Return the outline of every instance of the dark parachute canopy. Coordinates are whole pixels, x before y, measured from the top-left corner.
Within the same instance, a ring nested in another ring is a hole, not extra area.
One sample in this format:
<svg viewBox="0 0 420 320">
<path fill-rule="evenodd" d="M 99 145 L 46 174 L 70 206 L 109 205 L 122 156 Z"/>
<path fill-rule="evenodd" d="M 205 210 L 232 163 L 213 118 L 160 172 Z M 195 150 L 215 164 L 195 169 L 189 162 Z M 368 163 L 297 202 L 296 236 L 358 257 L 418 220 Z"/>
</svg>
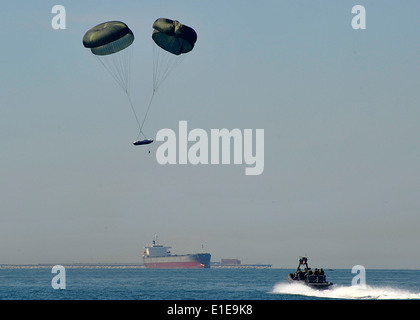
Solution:
<svg viewBox="0 0 420 320">
<path fill-rule="evenodd" d="M 153 46 L 153 92 L 140 128 L 142 129 L 146 119 L 152 103 L 152 101 L 159 87 L 178 64 L 180 64 L 183 59 L 185 53 L 192 51 L 197 40 L 197 33 L 191 27 L 184 25 L 178 21 L 165 18 L 159 18 L 152 25 L 153 30 L 152 34 L 152 38 L 156 45 L 157 46 Z"/>
<path fill-rule="evenodd" d="M 153 30 L 152 34 L 152 38 L 155 43 L 153 55 L 154 59 L 153 82 L 153 93 L 157 90 L 160 85 L 178 64 L 180 64 L 183 59 L 185 53 L 192 51 L 197 40 L 197 34 L 194 29 L 181 23 L 178 21 L 165 18 L 159 18 L 152 25 Z"/>
<path fill-rule="evenodd" d="M 197 35 L 194 29 L 188 26 L 182 24 L 178 21 L 164 18 L 159 18 L 154 22 L 153 27 L 153 31 L 152 38 L 157 45 L 163 49 L 173 54 L 178 55 L 190 52 L 193 48 L 197 39 Z"/>
<path fill-rule="evenodd" d="M 109 21 L 97 25 L 87 31 L 82 40 L 84 47 L 89 48 L 124 91 L 128 97 L 130 105 L 138 125 L 140 129 L 140 124 L 131 99 L 129 86 L 130 80 L 131 59 L 132 51 L 130 47 L 134 40 L 134 34 L 124 22 L 118 21 Z"/>
<path fill-rule="evenodd" d="M 83 38 L 83 44 L 86 48 L 90 48 L 93 54 L 98 55 L 107 55 L 111 54 L 116 53 L 126 48 L 132 44 L 134 40 L 134 34 L 125 23 L 118 21 L 108 21 L 100 24 L 92 28 L 86 32 Z"/>
<path fill-rule="evenodd" d="M 84 47 L 89 48 L 91 51 L 108 71 L 127 94 L 129 96 L 129 82 L 131 55 L 131 50 L 130 46 L 134 40 L 134 34 L 125 23 L 118 21 L 109 21 L 97 25 L 86 32 L 82 40 Z"/>
</svg>

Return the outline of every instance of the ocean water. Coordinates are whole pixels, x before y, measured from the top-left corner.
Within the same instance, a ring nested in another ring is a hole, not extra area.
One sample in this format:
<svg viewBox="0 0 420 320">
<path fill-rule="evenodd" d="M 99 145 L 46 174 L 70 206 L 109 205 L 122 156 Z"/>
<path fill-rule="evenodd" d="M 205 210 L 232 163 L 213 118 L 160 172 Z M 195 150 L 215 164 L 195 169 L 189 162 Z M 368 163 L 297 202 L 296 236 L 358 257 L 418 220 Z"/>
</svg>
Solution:
<svg viewBox="0 0 420 320">
<path fill-rule="evenodd" d="M 403 300 L 420 299 L 420 270 L 366 270 L 366 286 L 352 285 L 352 280 L 355 275 L 349 270 L 337 270 L 327 271 L 327 280 L 335 283 L 331 289 L 322 291 L 315 290 L 299 284 L 291 284 L 286 281 L 287 273 L 295 271 L 291 269 L 194 269 L 190 270 L 184 269 L 166 270 L 125 267 L 88 267 L 65 267 L 65 289 L 53 289 L 52 280 L 57 274 L 52 272 L 52 267 L 22 268 L 0 268 L 0 300 L 328 300 L 332 299 L 359 300 Z"/>
</svg>

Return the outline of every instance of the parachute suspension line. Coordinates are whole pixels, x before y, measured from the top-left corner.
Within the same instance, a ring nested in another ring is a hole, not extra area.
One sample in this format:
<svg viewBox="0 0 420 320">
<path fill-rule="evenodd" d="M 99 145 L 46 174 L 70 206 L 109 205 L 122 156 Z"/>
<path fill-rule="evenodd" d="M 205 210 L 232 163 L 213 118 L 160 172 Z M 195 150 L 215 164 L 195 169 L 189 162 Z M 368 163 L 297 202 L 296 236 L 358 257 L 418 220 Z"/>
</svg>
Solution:
<svg viewBox="0 0 420 320">
<path fill-rule="evenodd" d="M 146 139 L 146 137 L 143 132 L 142 130 L 146 119 L 150 109 L 152 102 L 153 99 L 155 94 L 155 90 L 154 90 L 150 99 L 145 115 L 142 122 L 141 126 L 138 127 L 140 127 L 140 131 L 138 137 L 138 139 L 141 133 Z"/>
<path fill-rule="evenodd" d="M 130 105 L 131 108 L 135 117 L 135 119 L 139 127 L 140 132 L 142 133 L 142 128 L 141 128 L 139 120 L 134 108 L 131 97 L 128 91 L 126 91 L 126 92 Z M 140 136 L 140 133 L 139 134 Z"/>
<path fill-rule="evenodd" d="M 185 56 L 175 56 L 162 51 L 162 50 L 155 45 L 153 45 L 153 91 L 142 122 L 140 126 L 140 130 L 137 139 L 142 135 L 146 138 L 142 130 L 151 107 L 153 99 L 158 89 L 175 67 L 181 63 L 184 57 Z"/>
<path fill-rule="evenodd" d="M 153 46 L 153 94 L 156 90 L 156 78 L 158 63 L 158 58 L 157 60 L 156 56 L 158 53 L 155 45 L 151 45 Z"/>
<path fill-rule="evenodd" d="M 111 55 L 95 55 L 100 62 L 104 67 L 111 75 L 121 88 L 125 91 L 129 91 L 130 85 L 130 65 L 132 53 L 131 47 Z M 114 48 L 116 46 L 113 44 L 109 44 Z"/>
<path fill-rule="evenodd" d="M 169 75 L 183 60 L 185 56 L 181 55 L 177 56 L 162 50 L 157 46 L 153 44 L 153 93 L 155 93 L 163 82 L 164 82 Z"/>
<path fill-rule="evenodd" d="M 126 49 L 128 50 L 121 51 L 111 56 L 96 56 L 100 62 L 111 75 L 117 83 L 123 90 L 126 94 L 129 101 L 130 106 L 140 131 L 139 135 L 140 137 L 140 133 L 144 135 L 142 132 L 142 128 L 131 98 L 130 89 L 130 64 L 132 52 L 131 48 Z"/>
</svg>

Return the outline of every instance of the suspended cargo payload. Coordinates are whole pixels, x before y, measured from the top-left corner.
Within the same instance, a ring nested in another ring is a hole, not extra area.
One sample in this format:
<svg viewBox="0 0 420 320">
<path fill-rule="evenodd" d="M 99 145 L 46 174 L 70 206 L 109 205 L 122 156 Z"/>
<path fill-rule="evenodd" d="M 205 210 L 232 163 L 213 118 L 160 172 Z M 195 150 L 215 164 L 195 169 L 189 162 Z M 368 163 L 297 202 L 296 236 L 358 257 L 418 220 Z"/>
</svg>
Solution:
<svg viewBox="0 0 420 320">
<path fill-rule="evenodd" d="M 138 140 L 133 142 L 133 145 L 145 145 L 150 144 L 154 141 L 151 139 L 146 139 L 142 140 Z"/>
</svg>

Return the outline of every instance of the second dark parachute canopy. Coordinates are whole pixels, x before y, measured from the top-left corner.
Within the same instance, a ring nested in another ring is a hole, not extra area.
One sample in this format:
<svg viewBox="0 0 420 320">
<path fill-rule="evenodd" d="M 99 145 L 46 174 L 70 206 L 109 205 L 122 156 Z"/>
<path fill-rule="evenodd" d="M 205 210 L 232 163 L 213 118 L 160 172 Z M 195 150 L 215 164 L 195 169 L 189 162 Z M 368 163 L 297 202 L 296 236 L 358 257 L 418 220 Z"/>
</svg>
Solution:
<svg viewBox="0 0 420 320">
<path fill-rule="evenodd" d="M 197 35 L 194 29 L 182 24 L 178 21 L 164 18 L 159 18 L 154 22 L 153 27 L 153 31 L 152 38 L 157 45 L 163 49 L 173 54 L 178 55 L 186 53 L 192 50 L 197 40 Z"/>
</svg>

